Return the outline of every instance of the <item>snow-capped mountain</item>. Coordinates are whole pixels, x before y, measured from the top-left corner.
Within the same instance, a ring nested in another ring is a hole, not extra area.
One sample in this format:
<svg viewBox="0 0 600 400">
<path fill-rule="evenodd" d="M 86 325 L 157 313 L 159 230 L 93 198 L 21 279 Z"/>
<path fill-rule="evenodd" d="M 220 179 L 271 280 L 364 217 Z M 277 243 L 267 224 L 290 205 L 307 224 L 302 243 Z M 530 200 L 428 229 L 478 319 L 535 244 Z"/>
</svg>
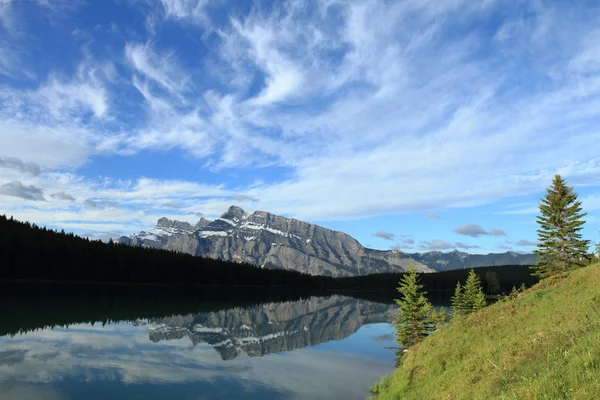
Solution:
<svg viewBox="0 0 600 400">
<path fill-rule="evenodd" d="M 408 267 L 410 260 L 414 260 L 417 271 L 427 272 L 485 265 L 518 264 L 531 263 L 531 255 L 526 256 L 515 253 L 494 254 L 487 256 L 456 252 L 447 253 L 435 252 L 411 254 L 395 251 L 383 251 L 366 248 L 349 235 L 297 220 L 276 215 L 263 211 L 248 213 L 236 206 L 232 206 L 214 222 L 203 218 L 195 227 L 187 223 L 161 218 L 153 230 L 120 238 L 121 243 L 160 248 L 219 259 L 252 263 L 267 268 L 277 268 L 290 269 L 312 274 L 335 276 L 352 276 L 383 272 L 402 272 Z"/>
<path fill-rule="evenodd" d="M 136 245 L 155 248 L 160 248 L 165 245 L 169 237 L 176 235 L 182 235 L 191 234 L 207 225 L 210 221 L 202 217 L 198 223 L 194 226 L 186 222 L 173 220 L 163 217 L 158 220 L 156 227 L 148 231 L 142 231 L 137 234 L 133 234 L 126 237 L 121 237 L 120 242 L 132 245 Z"/>
</svg>

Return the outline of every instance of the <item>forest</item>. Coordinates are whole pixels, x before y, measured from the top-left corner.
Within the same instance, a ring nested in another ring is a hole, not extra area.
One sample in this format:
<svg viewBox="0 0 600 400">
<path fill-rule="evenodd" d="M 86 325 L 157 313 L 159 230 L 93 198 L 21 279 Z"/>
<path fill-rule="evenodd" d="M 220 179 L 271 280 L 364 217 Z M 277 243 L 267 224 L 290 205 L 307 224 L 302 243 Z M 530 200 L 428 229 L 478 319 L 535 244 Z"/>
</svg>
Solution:
<svg viewBox="0 0 600 400">
<path fill-rule="evenodd" d="M 391 273 L 342 278 L 314 276 L 290 270 L 276 269 L 264 269 L 252 264 L 230 262 L 168 251 L 131 246 L 82 238 L 71 233 L 59 232 L 32 224 L 0 216 L 0 281 L 23 282 L 48 282 L 135 285 L 235 286 L 266 288 L 286 287 L 322 295 L 348 292 L 351 296 L 390 301 L 397 296 L 397 287 L 402 273 Z M 495 279 L 494 289 L 485 287 L 488 293 L 509 292 L 513 286 L 530 286 L 539 280 L 531 275 L 528 266 L 499 266 L 493 267 L 480 267 L 475 270 L 485 285 L 489 284 L 489 274 L 493 272 Z M 421 282 L 430 292 L 451 293 L 458 282 L 466 278 L 468 270 L 456 270 L 422 275 Z"/>
<path fill-rule="evenodd" d="M 31 224 L 0 216 L 0 279 L 9 280 L 145 284 L 178 284 L 243 286 L 286 286 L 319 288 L 322 280 L 309 275 L 287 270 L 264 270 L 252 264 L 229 262 L 162 250 L 128 246 L 111 242 L 107 243 L 80 237 L 70 233 L 58 232 Z"/>
</svg>

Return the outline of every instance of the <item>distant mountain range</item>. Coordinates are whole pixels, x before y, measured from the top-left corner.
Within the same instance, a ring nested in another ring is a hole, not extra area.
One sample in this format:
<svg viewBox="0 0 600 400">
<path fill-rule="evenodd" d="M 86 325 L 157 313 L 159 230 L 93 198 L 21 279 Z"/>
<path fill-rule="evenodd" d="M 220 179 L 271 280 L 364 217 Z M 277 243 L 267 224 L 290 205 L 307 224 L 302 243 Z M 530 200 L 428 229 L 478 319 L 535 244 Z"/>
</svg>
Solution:
<svg viewBox="0 0 600 400">
<path fill-rule="evenodd" d="M 435 251 L 411 254 L 395 250 L 384 251 L 366 248 L 353 238 L 344 233 L 327 229 L 320 226 L 262 211 L 256 211 L 250 214 L 238 207 L 232 205 L 221 217 L 213 221 L 203 218 L 194 226 L 188 223 L 161 218 L 154 229 L 121 237 L 118 242 L 130 245 L 164 249 L 231 261 L 249 262 L 265 268 L 290 269 L 315 275 L 336 276 L 353 276 L 387 272 L 401 272 L 406 270 L 411 259 L 415 262 L 416 271 L 431 272 L 485 266 L 534 264 L 536 260 L 534 254 L 520 254 L 515 252 L 481 255 L 474 255 L 457 251 L 446 253 Z"/>
</svg>

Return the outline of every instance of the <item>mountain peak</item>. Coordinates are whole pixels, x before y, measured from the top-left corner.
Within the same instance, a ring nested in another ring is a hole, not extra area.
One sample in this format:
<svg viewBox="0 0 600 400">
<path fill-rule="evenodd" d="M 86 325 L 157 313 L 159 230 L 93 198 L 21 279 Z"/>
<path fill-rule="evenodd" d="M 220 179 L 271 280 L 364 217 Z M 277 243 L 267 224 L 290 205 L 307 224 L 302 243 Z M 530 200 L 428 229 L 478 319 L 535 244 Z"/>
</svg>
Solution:
<svg viewBox="0 0 600 400">
<path fill-rule="evenodd" d="M 163 218 L 158 219 L 156 226 L 157 227 L 168 227 L 172 225 L 174 221 L 171 220 L 165 217 L 161 217 Z"/>
<path fill-rule="evenodd" d="M 229 209 L 225 213 L 221 215 L 221 218 L 226 219 L 232 220 L 237 219 L 239 220 L 242 219 L 248 215 L 242 208 L 233 205 L 229 207 Z"/>
<path fill-rule="evenodd" d="M 156 229 L 170 230 L 191 231 L 194 229 L 188 222 L 173 220 L 165 217 L 161 217 L 157 222 Z"/>
<path fill-rule="evenodd" d="M 203 228 L 207 225 L 213 221 L 207 219 L 203 217 L 201 217 L 197 224 L 195 226 L 195 230 Z"/>
</svg>

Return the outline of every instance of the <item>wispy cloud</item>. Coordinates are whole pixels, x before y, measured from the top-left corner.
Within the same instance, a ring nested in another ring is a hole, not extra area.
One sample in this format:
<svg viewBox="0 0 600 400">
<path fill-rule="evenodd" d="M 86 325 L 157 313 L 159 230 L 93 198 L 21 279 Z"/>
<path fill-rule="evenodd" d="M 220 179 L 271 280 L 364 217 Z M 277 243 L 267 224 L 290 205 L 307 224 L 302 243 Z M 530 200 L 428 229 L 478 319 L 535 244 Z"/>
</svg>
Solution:
<svg viewBox="0 0 600 400">
<path fill-rule="evenodd" d="M 83 202 L 87 207 L 99 209 L 115 208 L 119 208 L 117 204 L 111 201 L 105 200 L 97 200 L 87 199 Z"/>
<path fill-rule="evenodd" d="M 28 48 L 14 35 L 0 44 L 0 72 L 12 80 L 16 73 L 36 67 L 36 74 L 28 74 L 26 85 L 9 83 L 0 89 L 0 147 L 2 154 L 35 163 L 45 172 L 30 183 L 50 193 L 65 191 L 83 199 L 106 199 L 140 212 L 171 202 L 181 204 L 180 215 L 200 210 L 208 215 L 222 211 L 237 194 L 260 200 L 261 209 L 305 219 L 353 219 L 413 212 L 435 217 L 429 210 L 448 210 L 486 204 L 542 191 L 558 171 L 573 185 L 599 186 L 600 159 L 592 143 L 599 142 L 598 117 L 600 90 L 597 12 L 579 4 L 519 2 L 507 8 L 504 0 L 481 3 L 458 0 L 438 2 L 330 1 L 308 5 L 302 1 L 277 2 L 271 7 L 228 8 L 231 4 L 184 0 L 146 0 L 147 7 L 130 8 L 143 25 L 114 20 L 120 34 L 118 41 L 91 35 L 88 44 L 64 42 L 72 50 L 61 64 L 51 57 L 34 63 L 14 48 Z M 205 175 L 182 174 L 180 180 L 167 182 L 149 177 L 119 182 L 119 173 L 99 178 L 93 168 L 97 156 L 136 157 L 168 151 L 193 160 L 204 170 L 249 173 L 218 186 Z M 52 221 L 58 199 L 48 198 L 48 206 L 39 204 L 35 214 L 10 203 L 10 211 Z M 5 12 L 16 7 L 14 1 L 0 12 L 1 29 L 27 29 L 27 24 Z M 472 237 L 505 235 L 503 231 L 482 228 L 461 233 Z M 64 2 L 19 2 L 18 7 L 46 7 Z M 537 212 L 532 206 L 505 210 L 506 214 Z M 108 215 L 86 208 L 87 217 L 101 220 Z M 595 209 L 593 197 L 583 202 L 587 209 Z M 69 32 L 82 27 L 66 19 Z M 64 181 L 66 172 L 76 189 L 69 188 Z M 6 181 L 29 179 L 3 175 Z M 93 166 L 80 176 L 80 166 Z M 137 225 L 147 217 L 136 213 Z M 112 212 L 121 224 L 126 217 Z"/>
<path fill-rule="evenodd" d="M 0 186 L 0 195 L 11 196 L 17 197 L 25 200 L 40 201 L 44 201 L 43 192 L 41 189 L 36 187 L 32 185 L 25 185 L 20 181 L 13 181 L 8 183 L 7 183 Z"/>
<path fill-rule="evenodd" d="M 52 198 L 61 200 L 70 201 L 72 202 L 76 200 L 73 196 L 65 192 L 57 192 L 59 193 L 54 193 L 49 196 L 52 197 Z"/>
<path fill-rule="evenodd" d="M 479 247 L 481 246 L 468 244 L 458 241 L 453 244 L 458 248 L 466 250 L 475 249 L 481 248 Z"/>
<path fill-rule="evenodd" d="M 126 59 L 136 71 L 144 77 L 154 82 L 171 93 L 179 96 L 186 87 L 187 83 L 186 73 L 181 70 L 177 62 L 173 60 L 175 56 L 173 52 L 162 55 L 156 54 L 149 44 L 126 43 L 125 50 Z"/>
<path fill-rule="evenodd" d="M 181 207 L 178 203 L 174 202 L 165 202 L 167 203 L 162 203 L 161 206 L 164 207 L 174 209 L 180 209 Z"/>
<path fill-rule="evenodd" d="M 427 218 L 437 219 L 441 218 L 440 215 L 437 214 L 432 212 L 428 212 L 426 215 Z"/>
<path fill-rule="evenodd" d="M 538 244 L 537 242 L 523 239 L 522 240 L 518 240 L 515 244 L 518 246 L 523 247 L 537 246 Z"/>
<path fill-rule="evenodd" d="M 455 249 L 456 246 L 449 242 L 443 240 L 439 240 L 436 239 L 429 241 L 421 241 L 418 247 L 420 248 L 418 249 L 432 251 L 446 250 Z"/>
<path fill-rule="evenodd" d="M 390 247 L 391 250 L 395 250 L 399 251 L 403 249 L 413 249 L 415 244 L 415 240 L 409 237 L 406 237 L 401 239 L 401 240 Z M 403 236 L 405 235 L 401 235 L 401 237 Z"/>
<path fill-rule="evenodd" d="M 6 168 L 15 169 L 19 171 L 24 172 L 36 176 L 41 173 L 41 169 L 39 165 L 35 163 L 31 162 L 24 162 L 18 158 L 8 157 L 0 157 L 0 168 Z"/>
<path fill-rule="evenodd" d="M 258 198 L 246 195 L 241 194 L 237 194 L 233 196 L 233 198 L 234 200 L 243 202 L 247 201 L 252 202 L 257 202 L 261 200 Z"/>
<path fill-rule="evenodd" d="M 382 230 L 378 230 L 378 231 L 372 234 L 372 236 L 377 237 L 381 239 L 390 240 L 394 240 L 396 235 L 395 234 L 390 232 L 386 232 Z"/>
<path fill-rule="evenodd" d="M 489 236 L 493 236 L 497 237 L 500 236 L 506 236 L 506 234 L 503 230 L 496 228 L 491 228 L 487 231 L 479 225 L 475 224 L 470 224 L 466 225 L 460 226 L 453 231 L 458 234 L 472 237 Z"/>
</svg>

